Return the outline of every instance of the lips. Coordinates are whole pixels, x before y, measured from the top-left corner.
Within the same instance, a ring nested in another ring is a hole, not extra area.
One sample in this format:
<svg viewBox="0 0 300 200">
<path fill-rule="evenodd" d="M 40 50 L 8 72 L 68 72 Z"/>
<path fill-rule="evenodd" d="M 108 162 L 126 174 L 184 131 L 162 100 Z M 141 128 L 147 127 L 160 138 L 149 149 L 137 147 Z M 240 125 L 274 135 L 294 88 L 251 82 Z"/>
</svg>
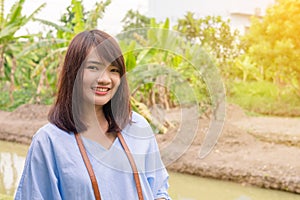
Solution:
<svg viewBox="0 0 300 200">
<path fill-rule="evenodd" d="M 109 91 L 109 88 L 95 88 L 95 90 L 101 92 L 105 92 Z"/>
<path fill-rule="evenodd" d="M 91 88 L 94 90 L 95 94 L 102 95 L 103 95 L 107 94 L 110 89 L 111 88 L 98 86 L 96 87 Z"/>
</svg>

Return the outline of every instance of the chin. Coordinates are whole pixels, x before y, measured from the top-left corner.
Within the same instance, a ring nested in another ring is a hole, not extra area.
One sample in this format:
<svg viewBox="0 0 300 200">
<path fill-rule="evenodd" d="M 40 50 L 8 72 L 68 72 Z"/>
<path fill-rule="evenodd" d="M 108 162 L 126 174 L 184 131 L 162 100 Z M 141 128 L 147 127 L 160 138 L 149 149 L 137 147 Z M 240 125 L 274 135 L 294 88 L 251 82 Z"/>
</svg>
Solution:
<svg viewBox="0 0 300 200">
<path fill-rule="evenodd" d="M 103 106 L 109 102 L 107 101 L 95 101 L 94 104 L 96 106 Z"/>
</svg>

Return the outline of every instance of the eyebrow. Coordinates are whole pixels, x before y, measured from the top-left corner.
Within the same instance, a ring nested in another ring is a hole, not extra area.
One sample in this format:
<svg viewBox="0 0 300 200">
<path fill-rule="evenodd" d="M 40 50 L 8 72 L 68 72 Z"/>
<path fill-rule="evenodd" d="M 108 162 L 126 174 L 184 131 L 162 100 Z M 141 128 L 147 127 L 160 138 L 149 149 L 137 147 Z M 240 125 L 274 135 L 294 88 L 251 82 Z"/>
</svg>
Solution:
<svg viewBox="0 0 300 200">
<path fill-rule="evenodd" d="M 104 63 L 97 61 L 90 60 L 86 62 L 89 63 L 99 65 L 104 65 Z"/>
</svg>

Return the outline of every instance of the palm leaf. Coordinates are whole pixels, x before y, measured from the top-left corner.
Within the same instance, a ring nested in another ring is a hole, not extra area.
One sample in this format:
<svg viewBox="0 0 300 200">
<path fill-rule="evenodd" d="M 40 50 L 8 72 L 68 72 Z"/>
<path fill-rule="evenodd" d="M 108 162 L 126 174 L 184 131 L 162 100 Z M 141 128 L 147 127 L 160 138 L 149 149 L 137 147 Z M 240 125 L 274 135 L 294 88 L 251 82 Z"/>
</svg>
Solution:
<svg viewBox="0 0 300 200">
<path fill-rule="evenodd" d="M 6 21 L 8 24 L 12 24 L 18 22 L 20 23 L 22 20 L 21 12 L 23 8 L 23 3 L 24 5 L 25 0 L 20 0 L 17 2 L 11 7 L 10 14 L 7 15 L 7 17 Z"/>
<path fill-rule="evenodd" d="M 49 48 L 49 46 L 57 44 L 65 43 L 68 40 L 62 39 L 58 39 L 50 38 L 52 39 L 48 39 L 42 40 L 38 42 L 33 43 L 33 44 L 26 48 L 18 54 L 17 53 L 16 58 L 19 58 L 37 49 L 39 49 L 45 47 Z"/>
<path fill-rule="evenodd" d="M 59 30 L 65 32 L 71 33 L 74 32 L 70 29 L 64 26 L 61 26 L 57 24 L 47 20 L 37 18 L 33 18 L 34 21 L 36 21 L 40 22 L 45 25 L 53 27 L 57 30 Z"/>
<path fill-rule="evenodd" d="M 34 77 L 40 75 L 44 68 L 50 69 L 46 66 L 45 67 L 45 63 L 50 60 L 54 60 L 55 57 L 55 61 L 53 62 L 57 62 L 58 65 L 59 61 L 57 58 L 58 57 L 66 52 L 67 48 L 68 47 L 63 47 L 65 48 L 60 48 L 55 50 L 50 53 L 40 61 L 40 62 L 36 67 L 32 73 L 31 77 L 33 78 Z M 50 66 L 58 66 L 53 64 L 53 65 Z"/>
<path fill-rule="evenodd" d="M 158 53 L 158 51 L 152 48 L 145 48 L 145 49 L 141 51 L 137 57 L 136 61 L 137 65 L 143 65 L 149 63 L 149 59 L 153 58 L 153 56 L 157 51 Z"/>
<path fill-rule="evenodd" d="M 23 17 L 21 13 L 23 6 L 24 0 L 20 0 L 20 1 L 15 3 L 12 7 L 11 9 L 11 13 L 7 16 L 6 24 L 4 24 L 4 29 L 1 30 L 0 35 L 0 39 L 7 38 L 12 38 L 14 35 L 16 31 L 17 31 L 30 20 L 32 19 L 34 15 L 42 9 L 46 4 L 43 4 L 36 9 L 29 17 Z"/>
<path fill-rule="evenodd" d="M 72 0 L 72 2 L 71 2 L 73 7 L 72 8 L 72 12 L 74 13 L 74 17 L 72 21 L 75 25 L 74 28 L 74 32 L 77 33 L 78 33 L 84 30 L 84 22 L 83 18 L 84 20 L 83 6 L 81 1 L 76 0 Z"/>
<path fill-rule="evenodd" d="M 133 97 L 131 97 L 131 103 L 133 110 L 134 110 L 142 115 L 142 116 L 146 118 L 148 122 L 157 128 L 160 133 L 166 133 L 168 129 L 161 123 L 160 123 L 158 119 L 153 116 L 148 108 L 145 104 L 138 101 Z"/>
<path fill-rule="evenodd" d="M 4 20 L 4 0 L 0 0 L 0 30 L 2 30 L 2 28 Z"/>
<path fill-rule="evenodd" d="M 35 15 L 42 10 L 42 7 L 43 9 L 46 5 L 46 3 L 44 3 L 41 5 L 31 13 L 28 17 L 24 18 L 24 20 L 22 22 L 23 25 L 27 23 L 28 21 L 32 20 Z"/>
<path fill-rule="evenodd" d="M 15 25 L 16 24 L 8 24 L 10 25 L 6 25 L 0 32 L 0 41 L 2 41 L 6 39 L 6 38 L 13 37 L 13 36 L 17 30 L 19 30 L 20 27 Z"/>
<path fill-rule="evenodd" d="M 91 10 L 89 13 L 87 20 L 85 24 L 85 29 L 89 30 L 97 27 L 97 21 L 103 17 L 103 13 L 104 13 L 107 6 L 110 5 L 111 1 L 112 0 L 107 0 L 107 1 L 103 3 L 102 0 L 99 4 L 98 1 L 95 5 L 95 9 Z"/>
<path fill-rule="evenodd" d="M 30 34 L 28 35 L 22 35 L 14 37 L 15 40 L 22 39 L 28 38 L 26 39 L 28 39 L 33 37 L 39 34 Z"/>
</svg>

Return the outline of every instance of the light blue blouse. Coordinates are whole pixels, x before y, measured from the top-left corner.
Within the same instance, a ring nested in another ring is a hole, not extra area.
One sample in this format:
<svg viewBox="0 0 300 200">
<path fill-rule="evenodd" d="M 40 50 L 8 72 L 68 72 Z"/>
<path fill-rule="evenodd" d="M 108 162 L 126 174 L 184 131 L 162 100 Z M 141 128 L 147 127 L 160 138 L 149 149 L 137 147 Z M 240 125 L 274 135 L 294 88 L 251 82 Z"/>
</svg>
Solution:
<svg viewBox="0 0 300 200">
<path fill-rule="evenodd" d="M 23 173 L 15 196 L 15 200 L 58 200 L 62 199 L 69 200 L 91 200 L 95 199 L 91 182 L 87 170 L 83 161 L 73 133 L 68 133 L 60 129 L 52 124 L 48 123 L 37 132 L 33 138 L 27 157 Z M 168 186 L 168 174 L 161 160 L 157 143 L 151 128 L 145 119 L 137 113 L 133 112 L 132 123 L 126 126 L 122 132 L 122 134 L 135 160 L 139 172 L 139 176 L 142 187 L 144 199 L 151 200 L 160 198 L 171 199 L 167 192 Z M 131 200 L 138 199 L 134 180 L 130 164 L 122 147 L 117 137 L 108 151 L 97 143 L 81 136 L 89 158 L 93 167 L 98 183 L 99 188 L 102 200 Z"/>
</svg>

